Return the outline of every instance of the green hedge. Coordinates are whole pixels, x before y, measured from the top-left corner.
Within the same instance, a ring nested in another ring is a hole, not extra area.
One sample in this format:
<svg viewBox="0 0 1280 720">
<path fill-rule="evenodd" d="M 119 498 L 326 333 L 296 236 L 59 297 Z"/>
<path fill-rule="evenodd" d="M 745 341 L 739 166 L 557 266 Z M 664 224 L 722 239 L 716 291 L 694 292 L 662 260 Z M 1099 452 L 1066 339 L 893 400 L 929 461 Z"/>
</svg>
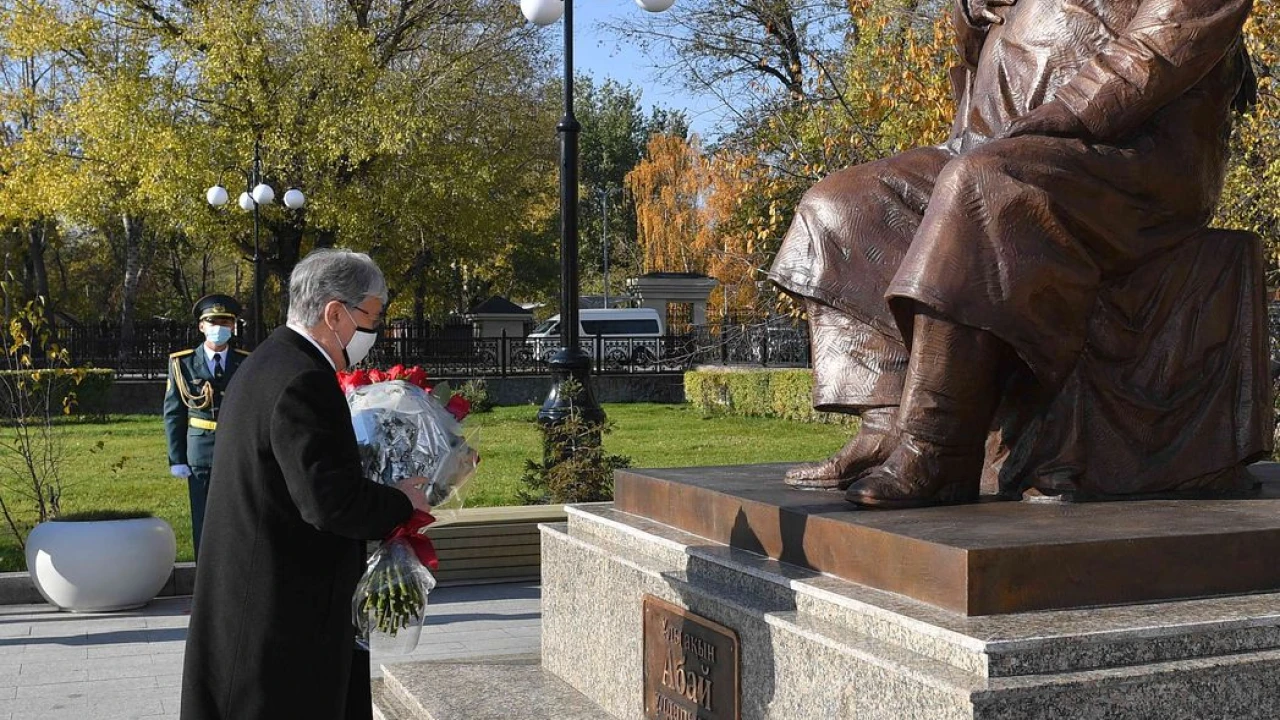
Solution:
<svg viewBox="0 0 1280 720">
<path fill-rule="evenodd" d="M 812 407 L 812 372 L 807 369 L 701 369 L 687 372 L 684 377 L 686 399 L 706 417 L 721 416 L 772 417 L 808 422 L 847 424 L 857 422 L 855 417 L 847 414 L 815 412 Z"/>
<path fill-rule="evenodd" d="M 107 415 L 110 390 L 114 380 L 114 371 L 107 369 L 67 368 L 63 369 L 25 370 L 0 370 L 0 417 L 13 418 L 16 411 L 13 395 L 14 391 L 26 393 L 28 397 L 27 404 L 41 401 L 34 399 L 45 397 L 46 383 L 53 383 L 50 403 L 56 414 L 67 414 L 76 416 L 101 417 Z M 68 402 L 67 397 L 74 392 L 74 402 Z"/>
</svg>

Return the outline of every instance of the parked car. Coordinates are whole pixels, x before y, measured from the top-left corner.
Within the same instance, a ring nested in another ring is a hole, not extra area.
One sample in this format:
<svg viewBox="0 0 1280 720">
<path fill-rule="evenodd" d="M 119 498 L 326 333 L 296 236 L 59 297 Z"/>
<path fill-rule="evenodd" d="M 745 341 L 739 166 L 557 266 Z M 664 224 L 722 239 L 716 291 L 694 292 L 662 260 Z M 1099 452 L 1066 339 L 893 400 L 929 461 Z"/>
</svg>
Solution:
<svg viewBox="0 0 1280 720">
<path fill-rule="evenodd" d="M 582 350 L 594 358 L 598 344 L 605 362 L 644 364 L 652 363 L 660 356 L 661 340 L 664 333 L 663 323 L 657 311 L 651 308 L 613 308 L 609 309 L 584 309 L 579 312 L 579 336 Z M 528 338 L 537 357 L 545 361 L 560 347 L 560 315 L 555 315 L 535 328 Z"/>
</svg>

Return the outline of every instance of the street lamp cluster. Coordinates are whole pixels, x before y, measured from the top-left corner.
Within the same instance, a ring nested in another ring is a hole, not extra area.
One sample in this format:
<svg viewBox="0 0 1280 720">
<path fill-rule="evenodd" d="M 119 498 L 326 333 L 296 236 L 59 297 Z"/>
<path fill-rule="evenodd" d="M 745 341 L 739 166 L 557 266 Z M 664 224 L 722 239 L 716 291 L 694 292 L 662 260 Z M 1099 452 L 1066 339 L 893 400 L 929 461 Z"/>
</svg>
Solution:
<svg viewBox="0 0 1280 720">
<path fill-rule="evenodd" d="M 275 199 L 275 191 L 268 185 L 260 183 L 249 191 L 242 192 L 238 198 L 237 203 L 242 210 L 248 212 L 253 210 L 256 205 L 271 205 Z M 206 201 L 215 208 L 225 206 L 229 200 L 228 190 L 220 185 L 215 185 L 206 191 Z M 304 194 L 296 188 L 290 188 L 285 193 L 282 199 L 285 206 L 294 210 L 301 209 L 305 204 L 306 200 Z"/>
<path fill-rule="evenodd" d="M 260 248 L 260 225 L 259 208 L 274 203 L 276 195 L 274 189 L 262 181 L 260 150 L 256 143 L 251 172 L 246 174 L 246 191 L 239 195 L 237 203 L 241 210 L 253 213 L 254 225 L 254 236 L 253 240 L 254 288 L 253 332 L 255 347 L 262 339 L 262 301 L 263 289 L 262 262 Z M 211 186 L 206 192 L 206 200 L 213 208 L 221 208 L 229 202 L 229 194 L 226 188 L 220 185 Z M 282 200 L 284 205 L 291 210 L 299 210 L 305 206 L 306 200 L 305 196 L 298 188 L 288 188 L 284 194 Z"/>
<path fill-rule="evenodd" d="M 521 0 L 521 8 L 524 15 L 531 23 L 541 26 L 549 25 L 559 19 L 566 11 L 567 0 Z M 650 12 L 661 12 L 667 10 L 674 4 L 674 0 L 636 0 L 636 4 L 643 9 Z"/>
<path fill-rule="evenodd" d="M 579 162 L 578 141 L 581 126 L 574 116 L 573 37 L 573 0 L 521 0 L 521 11 L 530 22 L 540 26 L 549 25 L 564 17 L 564 116 L 556 127 L 561 136 L 560 187 L 561 195 L 561 275 L 560 328 L 561 347 L 547 362 L 553 376 L 553 386 L 538 413 L 538 420 L 545 425 L 558 425 L 576 409 L 587 422 L 603 422 L 605 415 L 590 388 L 590 359 L 579 346 L 578 166 Z M 651 12 L 665 11 L 673 5 L 674 0 L 635 0 L 640 7 Z M 567 380 L 573 380 L 580 389 L 574 397 L 566 397 L 561 391 Z"/>
<path fill-rule="evenodd" d="M 546 424 L 556 424 L 566 419 L 575 405 L 587 421 L 603 421 L 604 414 L 590 389 L 590 359 L 579 346 L 578 207 L 578 138 L 581 128 L 573 113 L 573 0 L 521 0 L 521 11 L 530 22 L 540 26 L 549 25 L 564 17 L 564 116 L 557 126 L 562 145 L 560 175 L 561 197 L 561 348 L 548 363 L 554 376 L 552 389 L 538 414 L 539 420 Z M 259 208 L 275 201 L 275 191 L 261 180 L 261 163 L 256 143 L 253 168 L 247 179 L 248 189 L 238 197 L 238 205 L 243 211 L 254 213 L 255 322 L 255 342 L 261 340 L 262 279 L 259 240 Z M 207 203 L 216 208 L 226 205 L 230 199 L 226 188 L 216 184 L 206 192 Z M 305 205 L 305 196 L 297 188 L 289 188 L 282 199 L 286 207 L 296 211 Z M 649 12 L 662 12 L 674 5 L 674 0 L 635 0 L 638 6 Z M 564 381 L 574 379 L 581 388 L 577 397 L 564 397 L 559 393 Z"/>
</svg>

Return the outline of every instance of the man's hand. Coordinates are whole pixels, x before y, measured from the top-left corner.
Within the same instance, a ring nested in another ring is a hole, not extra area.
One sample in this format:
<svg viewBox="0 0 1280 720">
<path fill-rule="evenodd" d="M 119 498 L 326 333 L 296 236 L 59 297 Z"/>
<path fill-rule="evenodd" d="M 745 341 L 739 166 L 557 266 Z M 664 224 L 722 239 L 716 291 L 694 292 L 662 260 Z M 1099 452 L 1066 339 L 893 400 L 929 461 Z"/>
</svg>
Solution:
<svg viewBox="0 0 1280 720">
<path fill-rule="evenodd" d="M 1014 6 L 1018 0 L 963 0 L 969 19 L 976 24 L 990 24 L 999 25 L 1004 23 L 1004 18 L 994 12 L 993 8 Z"/>
<path fill-rule="evenodd" d="M 1044 104 L 1012 122 L 1001 137 L 1009 138 L 1027 135 L 1038 135 L 1087 139 L 1090 133 L 1087 127 L 1061 102 L 1055 100 Z"/>
<path fill-rule="evenodd" d="M 432 508 L 423 489 L 430 481 L 423 477 L 414 477 L 403 480 L 396 485 L 397 488 L 406 494 L 415 509 L 424 511 L 428 511 Z"/>
<path fill-rule="evenodd" d="M 172 476 L 179 479 L 188 479 L 192 474 L 191 468 L 185 464 L 179 464 L 170 466 L 170 471 Z"/>
</svg>

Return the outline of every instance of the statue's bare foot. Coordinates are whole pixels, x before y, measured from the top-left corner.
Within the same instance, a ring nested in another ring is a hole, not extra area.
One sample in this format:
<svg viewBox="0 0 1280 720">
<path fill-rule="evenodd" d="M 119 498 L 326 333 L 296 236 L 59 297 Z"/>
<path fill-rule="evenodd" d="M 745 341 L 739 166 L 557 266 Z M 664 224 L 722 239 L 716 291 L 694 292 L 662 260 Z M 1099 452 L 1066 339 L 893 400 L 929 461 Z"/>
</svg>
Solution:
<svg viewBox="0 0 1280 720">
<path fill-rule="evenodd" d="M 847 490 L 846 499 L 855 504 L 872 508 L 899 509 L 975 502 L 978 498 L 984 457 L 983 446 L 963 447 L 940 446 L 903 433 L 900 438 L 898 446 L 883 464 L 867 473 Z"/>
<path fill-rule="evenodd" d="M 897 411 L 896 407 L 869 409 L 862 414 L 862 423 L 859 432 L 834 455 L 823 461 L 799 465 L 787 471 L 784 481 L 788 486 L 809 489 L 846 489 L 864 474 L 887 460 L 898 444 L 898 432 L 895 425 Z"/>
</svg>

